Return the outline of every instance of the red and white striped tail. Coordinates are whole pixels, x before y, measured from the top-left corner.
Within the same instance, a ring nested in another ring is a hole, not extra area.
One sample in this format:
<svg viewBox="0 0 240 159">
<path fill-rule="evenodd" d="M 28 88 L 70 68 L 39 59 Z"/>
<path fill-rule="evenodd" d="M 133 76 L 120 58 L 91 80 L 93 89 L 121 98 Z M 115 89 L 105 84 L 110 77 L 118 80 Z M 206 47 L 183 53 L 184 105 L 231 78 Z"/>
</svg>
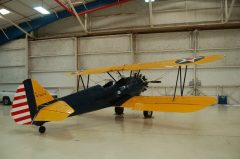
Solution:
<svg viewBox="0 0 240 159">
<path fill-rule="evenodd" d="M 24 84 L 20 84 L 16 91 L 16 93 L 14 97 L 12 106 L 11 115 L 14 120 L 17 124 L 24 125 L 31 125 L 32 121 L 31 116 L 27 99 L 26 94 L 25 87 L 24 89 Z"/>
</svg>

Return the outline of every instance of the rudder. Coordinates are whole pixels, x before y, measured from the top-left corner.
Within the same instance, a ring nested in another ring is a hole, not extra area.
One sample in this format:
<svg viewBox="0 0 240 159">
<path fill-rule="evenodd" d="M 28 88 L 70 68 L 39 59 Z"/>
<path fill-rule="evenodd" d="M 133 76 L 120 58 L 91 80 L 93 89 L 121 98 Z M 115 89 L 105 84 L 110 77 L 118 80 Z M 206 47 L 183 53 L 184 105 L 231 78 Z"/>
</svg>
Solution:
<svg viewBox="0 0 240 159">
<path fill-rule="evenodd" d="M 33 121 L 33 119 L 38 110 L 38 106 L 51 101 L 55 99 L 35 80 L 27 79 L 20 84 L 16 91 L 16 93 L 14 97 L 12 106 L 11 115 L 14 120 L 17 124 L 24 125 L 31 125 Z"/>
</svg>

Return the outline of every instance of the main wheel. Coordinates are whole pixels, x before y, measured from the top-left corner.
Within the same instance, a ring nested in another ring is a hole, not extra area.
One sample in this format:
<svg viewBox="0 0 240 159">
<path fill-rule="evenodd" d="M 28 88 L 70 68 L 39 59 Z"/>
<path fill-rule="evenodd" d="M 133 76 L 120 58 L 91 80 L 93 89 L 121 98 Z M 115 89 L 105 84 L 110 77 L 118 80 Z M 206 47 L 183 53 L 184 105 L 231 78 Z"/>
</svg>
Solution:
<svg viewBox="0 0 240 159">
<path fill-rule="evenodd" d="M 122 107 L 115 107 L 115 111 L 116 115 L 122 115 L 124 111 L 124 108 Z"/>
<path fill-rule="evenodd" d="M 4 97 L 3 100 L 3 104 L 6 105 L 10 105 L 11 103 L 10 98 L 8 97 Z"/>
<path fill-rule="evenodd" d="M 145 118 L 152 118 L 153 112 L 154 111 L 143 111 L 143 114 Z"/>
<path fill-rule="evenodd" d="M 43 133 L 45 133 L 46 129 L 44 126 L 40 126 L 39 128 L 39 132 L 42 134 Z"/>
</svg>

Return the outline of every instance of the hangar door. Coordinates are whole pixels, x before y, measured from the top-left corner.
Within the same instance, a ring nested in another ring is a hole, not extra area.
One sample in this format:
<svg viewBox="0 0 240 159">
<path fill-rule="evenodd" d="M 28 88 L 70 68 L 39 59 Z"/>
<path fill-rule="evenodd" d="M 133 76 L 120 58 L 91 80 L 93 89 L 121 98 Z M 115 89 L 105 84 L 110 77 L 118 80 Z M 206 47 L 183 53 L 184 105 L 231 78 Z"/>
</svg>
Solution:
<svg viewBox="0 0 240 159">
<path fill-rule="evenodd" d="M 41 85 L 51 91 L 49 92 L 55 93 L 59 96 L 63 96 L 69 94 L 73 92 L 75 88 L 76 82 L 75 78 L 71 76 L 66 76 L 66 72 L 71 72 L 76 70 L 76 38 L 64 38 L 63 39 L 41 40 L 35 41 L 31 41 L 29 45 L 29 57 L 30 77 L 39 81 Z"/>
<path fill-rule="evenodd" d="M 194 55 L 194 48 L 193 50 L 194 44 L 192 38 L 192 32 L 175 32 L 171 33 L 164 33 L 144 34 L 140 34 L 136 35 L 135 40 L 136 45 L 135 52 L 135 62 L 143 62 L 156 61 L 172 59 L 180 58 L 185 57 L 190 57 Z M 143 71 L 141 72 L 150 80 L 160 80 L 163 82 L 159 84 L 149 84 L 150 88 L 148 91 L 144 92 L 144 94 L 149 95 L 174 95 L 174 88 L 176 80 L 177 74 L 177 68 L 154 68 L 154 69 Z M 189 68 L 187 73 L 186 86 L 193 78 L 193 69 Z M 191 89 L 187 86 L 185 89 L 185 94 L 191 94 Z M 180 91 L 178 89 L 177 93 L 178 95 Z"/>
<path fill-rule="evenodd" d="M 27 77 L 26 64 L 26 41 L 23 39 L 19 39 L 21 40 L 16 40 L 1 46 L 0 49 L 0 91 L 15 91 L 18 85 Z"/>
<path fill-rule="evenodd" d="M 79 38 L 78 46 L 79 50 L 78 59 L 79 64 L 78 68 L 81 69 L 97 68 L 101 67 L 105 67 L 124 64 L 128 63 L 132 63 L 133 60 L 132 53 L 131 38 L 132 36 L 128 34 L 124 35 L 117 35 L 105 36 L 89 37 L 85 37 Z M 91 75 L 90 80 L 90 85 L 101 84 L 105 84 L 108 80 L 112 79 L 105 73 L 106 74 L 101 74 Z M 120 77 L 114 71 L 113 75 L 116 79 Z M 86 82 L 86 76 L 83 76 L 83 78 Z"/>
</svg>

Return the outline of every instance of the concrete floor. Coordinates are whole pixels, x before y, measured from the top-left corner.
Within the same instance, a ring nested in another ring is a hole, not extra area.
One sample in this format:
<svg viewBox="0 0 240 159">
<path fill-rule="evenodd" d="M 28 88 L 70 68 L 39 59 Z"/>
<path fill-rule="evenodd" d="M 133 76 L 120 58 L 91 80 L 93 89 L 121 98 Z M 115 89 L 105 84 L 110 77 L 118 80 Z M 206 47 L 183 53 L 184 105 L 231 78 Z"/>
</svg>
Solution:
<svg viewBox="0 0 240 159">
<path fill-rule="evenodd" d="M 141 112 L 135 112 L 130 110 L 126 111 L 124 117 L 115 117 L 111 108 L 71 118 L 61 122 L 52 122 L 46 124 L 47 129 L 46 134 L 39 134 L 36 126 L 19 126 L 14 123 L 9 115 L 10 107 L 6 106 L 0 105 L 0 159 L 41 159 L 45 158 L 52 159 L 81 159 L 95 158 L 108 159 L 126 159 L 130 158 L 143 159 L 171 159 L 175 158 L 192 159 L 240 159 L 240 107 L 234 107 L 214 106 L 195 113 L 184 114 L 174 113 L 154 113 L 154 119 L 144 119 Z"/>
</svg>

